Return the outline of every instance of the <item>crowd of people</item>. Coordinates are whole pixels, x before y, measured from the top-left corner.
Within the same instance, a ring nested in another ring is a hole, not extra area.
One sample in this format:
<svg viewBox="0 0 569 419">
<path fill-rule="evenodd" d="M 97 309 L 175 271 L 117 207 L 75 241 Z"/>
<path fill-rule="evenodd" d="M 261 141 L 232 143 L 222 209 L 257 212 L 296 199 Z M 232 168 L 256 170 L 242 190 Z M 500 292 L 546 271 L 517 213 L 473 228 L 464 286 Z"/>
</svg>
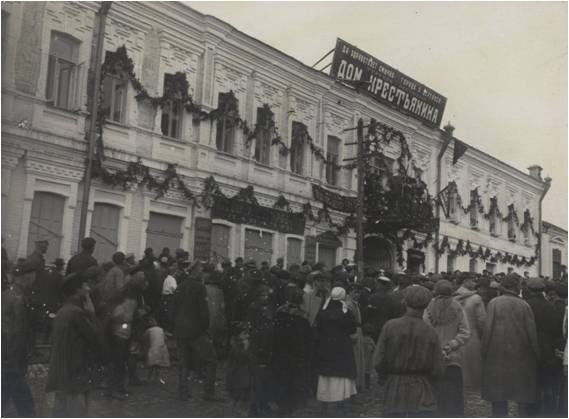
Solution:
<svg viewBox="0 0 569 419">
<path fill-rule="evenodd" d="M 55 416 L 87 417 L 90 391 L 97 386 L 106 387 L 108 397 L 124 401 L 138 384 L 162 381 L 162 369 L 171 367 L 171 356 L 176 358 L 178 373 L 178 398 L 184 402 L 192 397 L 191 375 L 203 380 L 203 401 L 218 402 L 215 385 L 219 363 L 225 363 L 225 387 L 235 409 L 246 407 L 250 416 L 291 416 L 312 397 L 321 402 L 323 416 L 345 415 L 359 393 L 371 391 L 371 379 L 377 379 L 383 392 L 383 410 L 386 417 L 428 416 L 453 417 L 464 416 L 465 391 L 475 391 L 492 404 L 493 417 L 508 416 L 508 401 L 516 401 L 522 416 L 567 416 L 567 283 L 509 274 L 475 274 L 458 272 L 426 275 L 387 272 L 369 267 L 362 278 L 357 278 L 355 266 L 346 259 L 336 268 L 305 262 L 285 267 L 281 257 L 274 266 L 237 257 L 234 263 L 191 260 L 187 251 L 164 248 L 158 255 L 149 247 L 140 261 L 117 251 L 110 262 L 100 263 L 93 257 L 96 241 L 85 237 L 81 251 L 64 264 L 61 260 L 46 268 L 44 256 L 50 243 L 39 240 L 33 253 L 11 265 L 2 251 L 2 415 L 11 400 L 21 416 L 36 416 L 34 402 L 25 376 L 29 358 L 39 343 L 50 343 L 51 351 L 46 391 L 55 393 Z M 143 381 L 139 376 L 141 362 L 148 366 L 148 377 Z"/>
</svg>

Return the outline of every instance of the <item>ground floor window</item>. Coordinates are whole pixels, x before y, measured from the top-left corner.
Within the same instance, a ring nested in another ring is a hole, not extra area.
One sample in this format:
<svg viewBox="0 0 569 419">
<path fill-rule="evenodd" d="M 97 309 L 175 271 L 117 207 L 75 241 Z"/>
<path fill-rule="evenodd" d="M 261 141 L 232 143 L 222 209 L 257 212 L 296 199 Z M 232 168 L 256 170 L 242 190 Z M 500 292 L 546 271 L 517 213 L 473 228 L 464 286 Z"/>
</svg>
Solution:
<svg viewBox="0 0 569 419">
<path fill-rule="evenodd" d="M 329 270 L 336 266 L 336 248 L 330 247 L 320 244 L 319 243 L 318 256 L 318 261 L 324 264 Z"/>
<path fill-rule="evenodd" d="M 487 263 L 486 266 L 486 271 L 491 274 L 495 274 L 496 268 L 496 264 L 492 263 Z"/>
<path fill-rule="evenodd" d="M 287 266 L 294 264 L 301 264 L 301 254 L 302 240 L 295 238 L 287 238 Z"/>
<path fill-rule="evenodd" d="M 447 257 L 447 273 L 451 273 L 454 272 L 455 268 L 455 256 L 449 255 Z"/>
<path fill-rule="evenodd" d="M 181 247 L 182 233 L 182 222 L 184 218 L 165 214 L 151 212 L 146 233 L 147 233 L 146 246 L 147 248 L 151 247 L 156 255 L 160 253 L 165 246 L 172 250 Z"/>
<path fill-rule="evenodd" d="M 93 210 L 90 236 L 96 240 L 95 250 L 93 256 L 101 263 L 107 262 L 112 260 L 112 255 L 117 251 L 118 245 L 118 233 L 119 225 L 120 207 L 111 204 L 101 203 L 96 203 Z"/>
<path fill-rule="evenodd" d="M 267 262 L 271 265 L 273 249 L 273 234 L 268 232 L 254 229 L 245 229 L 245 243 L 244 256 L 246 261 L 251 259 L 255 260 L 258 266 L 260 266 L 262 262 Z"/>
<path fill-rule="evenodd" d="M 53 193 L 45 192 L 35 192 L 33 200 L 30 221 L 28 237 L 28 254 L 31 254 L 35 249 L 35 242 L 39 240 L 47 240 L 49 244 L 47 252 L 44 256 L 46 263 L 53 263 L 55 259 L 60 257 L 61 243 L 63 237 L 62 232 L 65 197 Z"/>
<path fill-rule="evenodd" d="M 475 258 L 471 258 L 469 264 L 469 272 L 474 273 L 478 272 L 477 271 L 477 261 Z"/>
<path fill-rule="evenodd" d="M 225 259 L 229 259 L 230 235 L 231 227 L 221 224 L 212 224 L 211 235 L 211 255 L 213 260 L 217 260 L 221 261 Z"/>
</svg>

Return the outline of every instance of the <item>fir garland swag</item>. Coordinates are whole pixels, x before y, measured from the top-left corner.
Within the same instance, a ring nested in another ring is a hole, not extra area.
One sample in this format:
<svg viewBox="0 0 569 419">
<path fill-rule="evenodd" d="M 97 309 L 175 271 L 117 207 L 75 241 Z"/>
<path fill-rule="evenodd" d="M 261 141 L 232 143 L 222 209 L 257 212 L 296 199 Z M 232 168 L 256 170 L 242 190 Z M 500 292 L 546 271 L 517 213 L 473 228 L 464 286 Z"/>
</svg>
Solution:
<svg viewBox="0 0 569 419">
<path fill-rule="evenodd" d="M 537 260 L 538 247 L 536 245 L 536 255 L 528 259 L 525 256 L 521 257 L 507 253 L 503 254 L 499 251 L 494 253 L 488 248 L 484 249 L 481 245 L 475 251 L 469 240 L 465 244 L 463 240 L 458 240 L 456 247 L 452 249 L 449 243 L 449 238 L 444 236 L 438 248 L 435 243 L 435 252 L 438 257 L 448 251 L 449 256 L 460 256 L 467 255 L 473 258 L 489 261 L 493 263 L 500 262 L 514 265 L 518 267 L 524 266 L 531 267 Z"/>
</svg>

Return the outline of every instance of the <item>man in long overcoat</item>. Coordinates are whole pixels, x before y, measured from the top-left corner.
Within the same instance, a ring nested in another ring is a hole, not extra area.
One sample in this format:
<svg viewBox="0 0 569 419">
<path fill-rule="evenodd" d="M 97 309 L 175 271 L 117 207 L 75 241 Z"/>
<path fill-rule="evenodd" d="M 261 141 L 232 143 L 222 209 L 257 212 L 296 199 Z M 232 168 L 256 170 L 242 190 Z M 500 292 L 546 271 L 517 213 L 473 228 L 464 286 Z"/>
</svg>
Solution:
<svg viewBox="0 0 569 419">
<path fill-rule="evenodd" d="M 487 308 L 487 317 L 483 334 L 482 345 L 483 370 L 482 375 L 482 398 L 492 403 L 492 412 L 494 417 L 500 417 L 507 416 L 507 402 L 511 400 L 516 401 L 521 409 L 521 413 L 523 417 L 529 404 L 536 402 L 537 388 L 537 366 L 539 353 L 535 321 L 533 313 L 529 305 L 518 296 L 520 291 L 520 277 L 514 273 L 503 279 L 501 285 L 501 295 L 491 300 Z"/>
</svg>

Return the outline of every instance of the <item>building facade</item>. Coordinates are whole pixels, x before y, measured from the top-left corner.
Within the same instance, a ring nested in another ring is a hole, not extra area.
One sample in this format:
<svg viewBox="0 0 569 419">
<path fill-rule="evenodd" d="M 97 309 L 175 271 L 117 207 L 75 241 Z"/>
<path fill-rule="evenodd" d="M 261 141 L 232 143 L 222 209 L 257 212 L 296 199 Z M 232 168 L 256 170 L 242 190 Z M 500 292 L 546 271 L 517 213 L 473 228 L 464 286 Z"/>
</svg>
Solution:
<svg viewBox="0 0 569 419">
<path fill-rule="evenodd" d="M 344 131 L 357 125 L 358 118 L 373 119 L 404 134 L 412 155 L 412 166 L 418 169 L 432 196 L 436 196 L 437 160 L 444 134 L 365 96 L 219 20 L 176 2 L 115 2 L 107 15 L 104 39 L 104 62 L 113 62 L 122 50 L 133 63 L 129 71 L 105 72 L 101 86 L 102 106 L 106 113 L 98 150 L 106 175 L 95 177 L 88 198 L 87 234 L 97 239 L 96 257 L 104 262 L 116 251 L 131 252 L 140 257 L 148 246 L 159 252 L 163 247 L 188 249 L 191 255 L 233 259 L 239 256 L 274 263 L 282 255 L 288 264 L 305 260 L 325 262 L 329 266 L 354 257 L 355 233 L 347 221 L 351 213 L 331 201 L 356 197 L 357 171 L 344 161 L 355 156 L 356 131 Z M 77 249 L 89 120 L 87 111 L 99 2 L 3 2 L 2 9 L 2 233 L 10 258 L 26 256 L 38 238 L 49 239 L 48 263 L 59 257 L 67 260 Z M 442 160 L 441 183 L 447 190 L 445 209 L 441 214 L 439 246 L 431 235 L 400 230 L 393 239 L 379 235 L 366 237 L 364 253 L 367 263 L 393 270 L 409 268 L 415 253 L 420 253 L 415 271 L 432 272 L 439 257 L 439 270 L 536 272 L 540 197 L 547 189 L 538 169 L 528 175 L 472 147 L 454 166 L 451 145 Z M 208 178 L 226 199 L 237 196 L 240 203 L 233 212 L 219 204 L 209 206 L 205 192 Z M 391 142 L 384 151 L 394 165 L 401 150 L 399 143 Z M 183 95 L 172 94 L 172 86 L 187 82 L 191 102 Z M 142 181 L 126 168 L 142 167 L 147 175 Z M 323 190 L 328 199 L 315 199 L 315 189 Z M 118 173 L 133 175 L 121 184 Z"/>
<path fill-rule="evenodd" d="M 567 239 L 568 235 L 567 231 L 550 223 L 544 221 L 542 224 L 542 239 L 541 243 L 542 259 L 542 275 L 554 279 L 561 279 L 562 277 L 567 275 L 567 260 L 568 256 L 567 251 Z"/>
</svg>

